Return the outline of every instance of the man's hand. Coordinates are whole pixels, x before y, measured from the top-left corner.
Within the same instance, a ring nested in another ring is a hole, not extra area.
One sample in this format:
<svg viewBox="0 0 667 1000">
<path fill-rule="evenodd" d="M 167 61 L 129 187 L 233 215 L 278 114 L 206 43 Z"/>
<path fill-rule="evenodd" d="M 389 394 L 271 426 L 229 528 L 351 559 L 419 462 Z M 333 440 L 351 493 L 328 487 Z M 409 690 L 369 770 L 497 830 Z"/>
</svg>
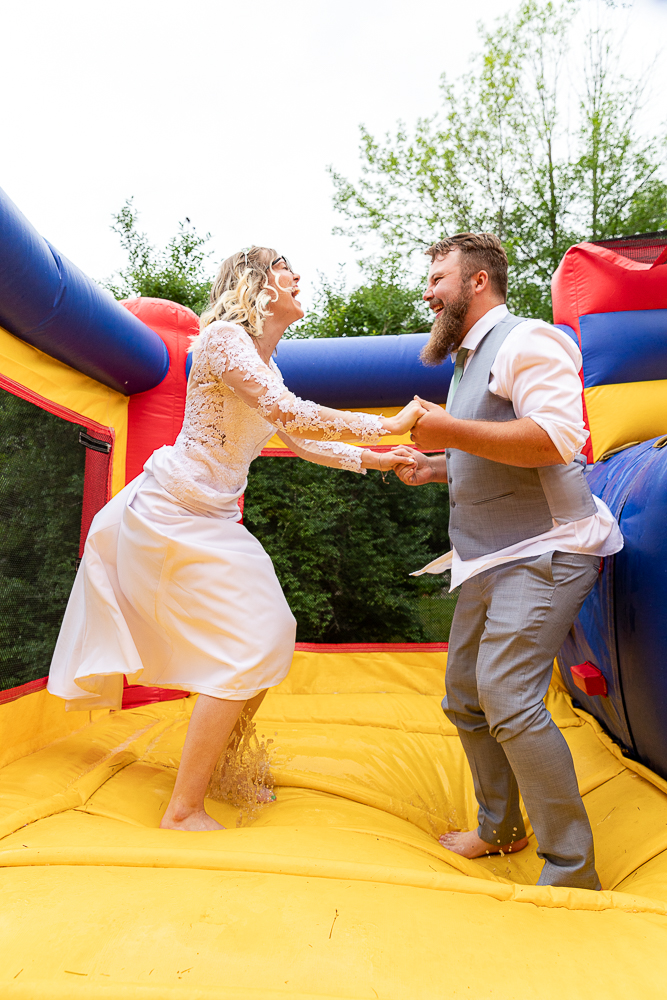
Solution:
<svg viewBox="0 0 667 1000">
<path fill-rule="evenodd" d="M 394 466 L 394 472 L 403 483 L 410 486 L 417 486 L 434 481 L 434 469 L 431 461 L 428 457 L 413 449 L 404 446 L 400 446 L 392 450 L 395 456 L 405 455 L 406 463 Z"/>
<path fill-rule="evenodd" d="M 425 412 L 421 415 L 412 429 L 411 440 L 420 448 L 424 450 L 431 450 L 444 449 L 449 446 L 452 425 L 456 421 L 439 405 L 423 400 L 419 397 L 415 397 Z"/>
</svg>

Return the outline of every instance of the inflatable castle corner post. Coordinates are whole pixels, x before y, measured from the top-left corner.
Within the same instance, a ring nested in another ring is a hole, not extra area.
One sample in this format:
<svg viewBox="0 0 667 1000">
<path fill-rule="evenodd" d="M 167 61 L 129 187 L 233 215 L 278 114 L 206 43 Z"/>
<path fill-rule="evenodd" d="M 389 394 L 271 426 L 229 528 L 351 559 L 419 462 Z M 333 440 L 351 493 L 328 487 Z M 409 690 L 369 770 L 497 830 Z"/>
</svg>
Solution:
<svg viewBox="0 0 667 1000">
<path fill-rule="evenodd" d="M 564 681 L 576 703 L 595 716 L 628 753 L 667 779 L 667 447 L 667 297 L 667 232 L 574 246 L 567 252 L 554 276 L 552 286 L 554 317 L 579 343 L 583 358 L 583 393 L 590 435 L 588 481 L 594 493 L 604 500 L 618 520 L 626 543 L 621 552 L 604 560 L 599 577 L 559 655 L 558 662 Z M 585 673 L 599 676 L 598 695 L 590 689 Z"/>
</svg>

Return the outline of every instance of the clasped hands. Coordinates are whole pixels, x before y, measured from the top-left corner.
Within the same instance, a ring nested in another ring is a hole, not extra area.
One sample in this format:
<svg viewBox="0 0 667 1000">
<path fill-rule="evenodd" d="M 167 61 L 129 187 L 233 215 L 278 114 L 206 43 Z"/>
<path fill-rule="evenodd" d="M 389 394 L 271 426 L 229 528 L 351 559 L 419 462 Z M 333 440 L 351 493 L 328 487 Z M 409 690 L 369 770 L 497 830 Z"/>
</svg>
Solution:
<svg viewBox="0 0 667 1000">
<path fill-rule="evenodd" d="M 394 435 L 402 435 L 411 430 L 411 440 L 421 449 L 440 449 L 444 447 L 442 442 L 452 418 L 438 405 L 416 397 L 394 416 L 383 418 L 383 428 Z M 400 445 L 385 453 L 364 452 L 364 467 L 386 471 L 393 469 L 402 481 L 409 485 L 416 485 L 430 480 L 431 476 L 430 464 L 426 458 L 412 448 Z"/>
</svg>

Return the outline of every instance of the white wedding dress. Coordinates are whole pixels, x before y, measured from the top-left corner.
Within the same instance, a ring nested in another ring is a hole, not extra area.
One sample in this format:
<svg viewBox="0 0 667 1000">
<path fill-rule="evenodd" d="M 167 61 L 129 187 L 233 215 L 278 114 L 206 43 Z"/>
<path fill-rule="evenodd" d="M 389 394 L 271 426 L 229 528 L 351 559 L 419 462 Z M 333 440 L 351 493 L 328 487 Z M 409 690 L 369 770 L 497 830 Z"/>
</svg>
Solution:
<svg viewBox="0 0 667 1000">
<path fill-rule="evenodd" d="M 241 523 L 238 502 L 246 487 L 249 465 L 275 432 L 300 457 L 319 464 L 363 473 L 360 449 L 342 440 L 372 445 L 383 433 L 379 416 L 331 409 L 300 399 L 286 389 L 276 363 L 264 364 L 250 336 L 238 325 L 216 321 L 195 340 L 183 427 L 174 445 L 156 450 L 144 467 L 144 472 L 114 497 L 94 518 L 63 622 L 50 669 L 48 688 L 72 709 L 120 708 L 125 674 L 132 683 L 181 689 L 233 700 L 244 700 L 284 679 L 292 661 L 296 625 L 266 551 Z"/>
</svg>

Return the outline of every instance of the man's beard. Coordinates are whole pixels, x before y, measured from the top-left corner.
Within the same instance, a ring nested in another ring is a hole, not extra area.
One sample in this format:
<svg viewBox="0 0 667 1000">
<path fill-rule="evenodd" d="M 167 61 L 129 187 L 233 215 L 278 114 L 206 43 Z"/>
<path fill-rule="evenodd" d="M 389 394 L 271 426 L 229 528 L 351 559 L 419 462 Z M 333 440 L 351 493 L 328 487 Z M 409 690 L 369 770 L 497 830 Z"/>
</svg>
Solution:
<svg viewBox="0 0 667 1000">
<path fill-rule="evenodd" d="M 454 351 L 459 347 L 463 339 L 465 322 L 473 295 L 473 290 L 469 282 L 461 284 L 461 290 L 456 298 L 445 303 L 432 324 L 429 340 L 422 350 L 420 356 L 422 362 L 426 365 L 439 365 Z"/>
</svg>

